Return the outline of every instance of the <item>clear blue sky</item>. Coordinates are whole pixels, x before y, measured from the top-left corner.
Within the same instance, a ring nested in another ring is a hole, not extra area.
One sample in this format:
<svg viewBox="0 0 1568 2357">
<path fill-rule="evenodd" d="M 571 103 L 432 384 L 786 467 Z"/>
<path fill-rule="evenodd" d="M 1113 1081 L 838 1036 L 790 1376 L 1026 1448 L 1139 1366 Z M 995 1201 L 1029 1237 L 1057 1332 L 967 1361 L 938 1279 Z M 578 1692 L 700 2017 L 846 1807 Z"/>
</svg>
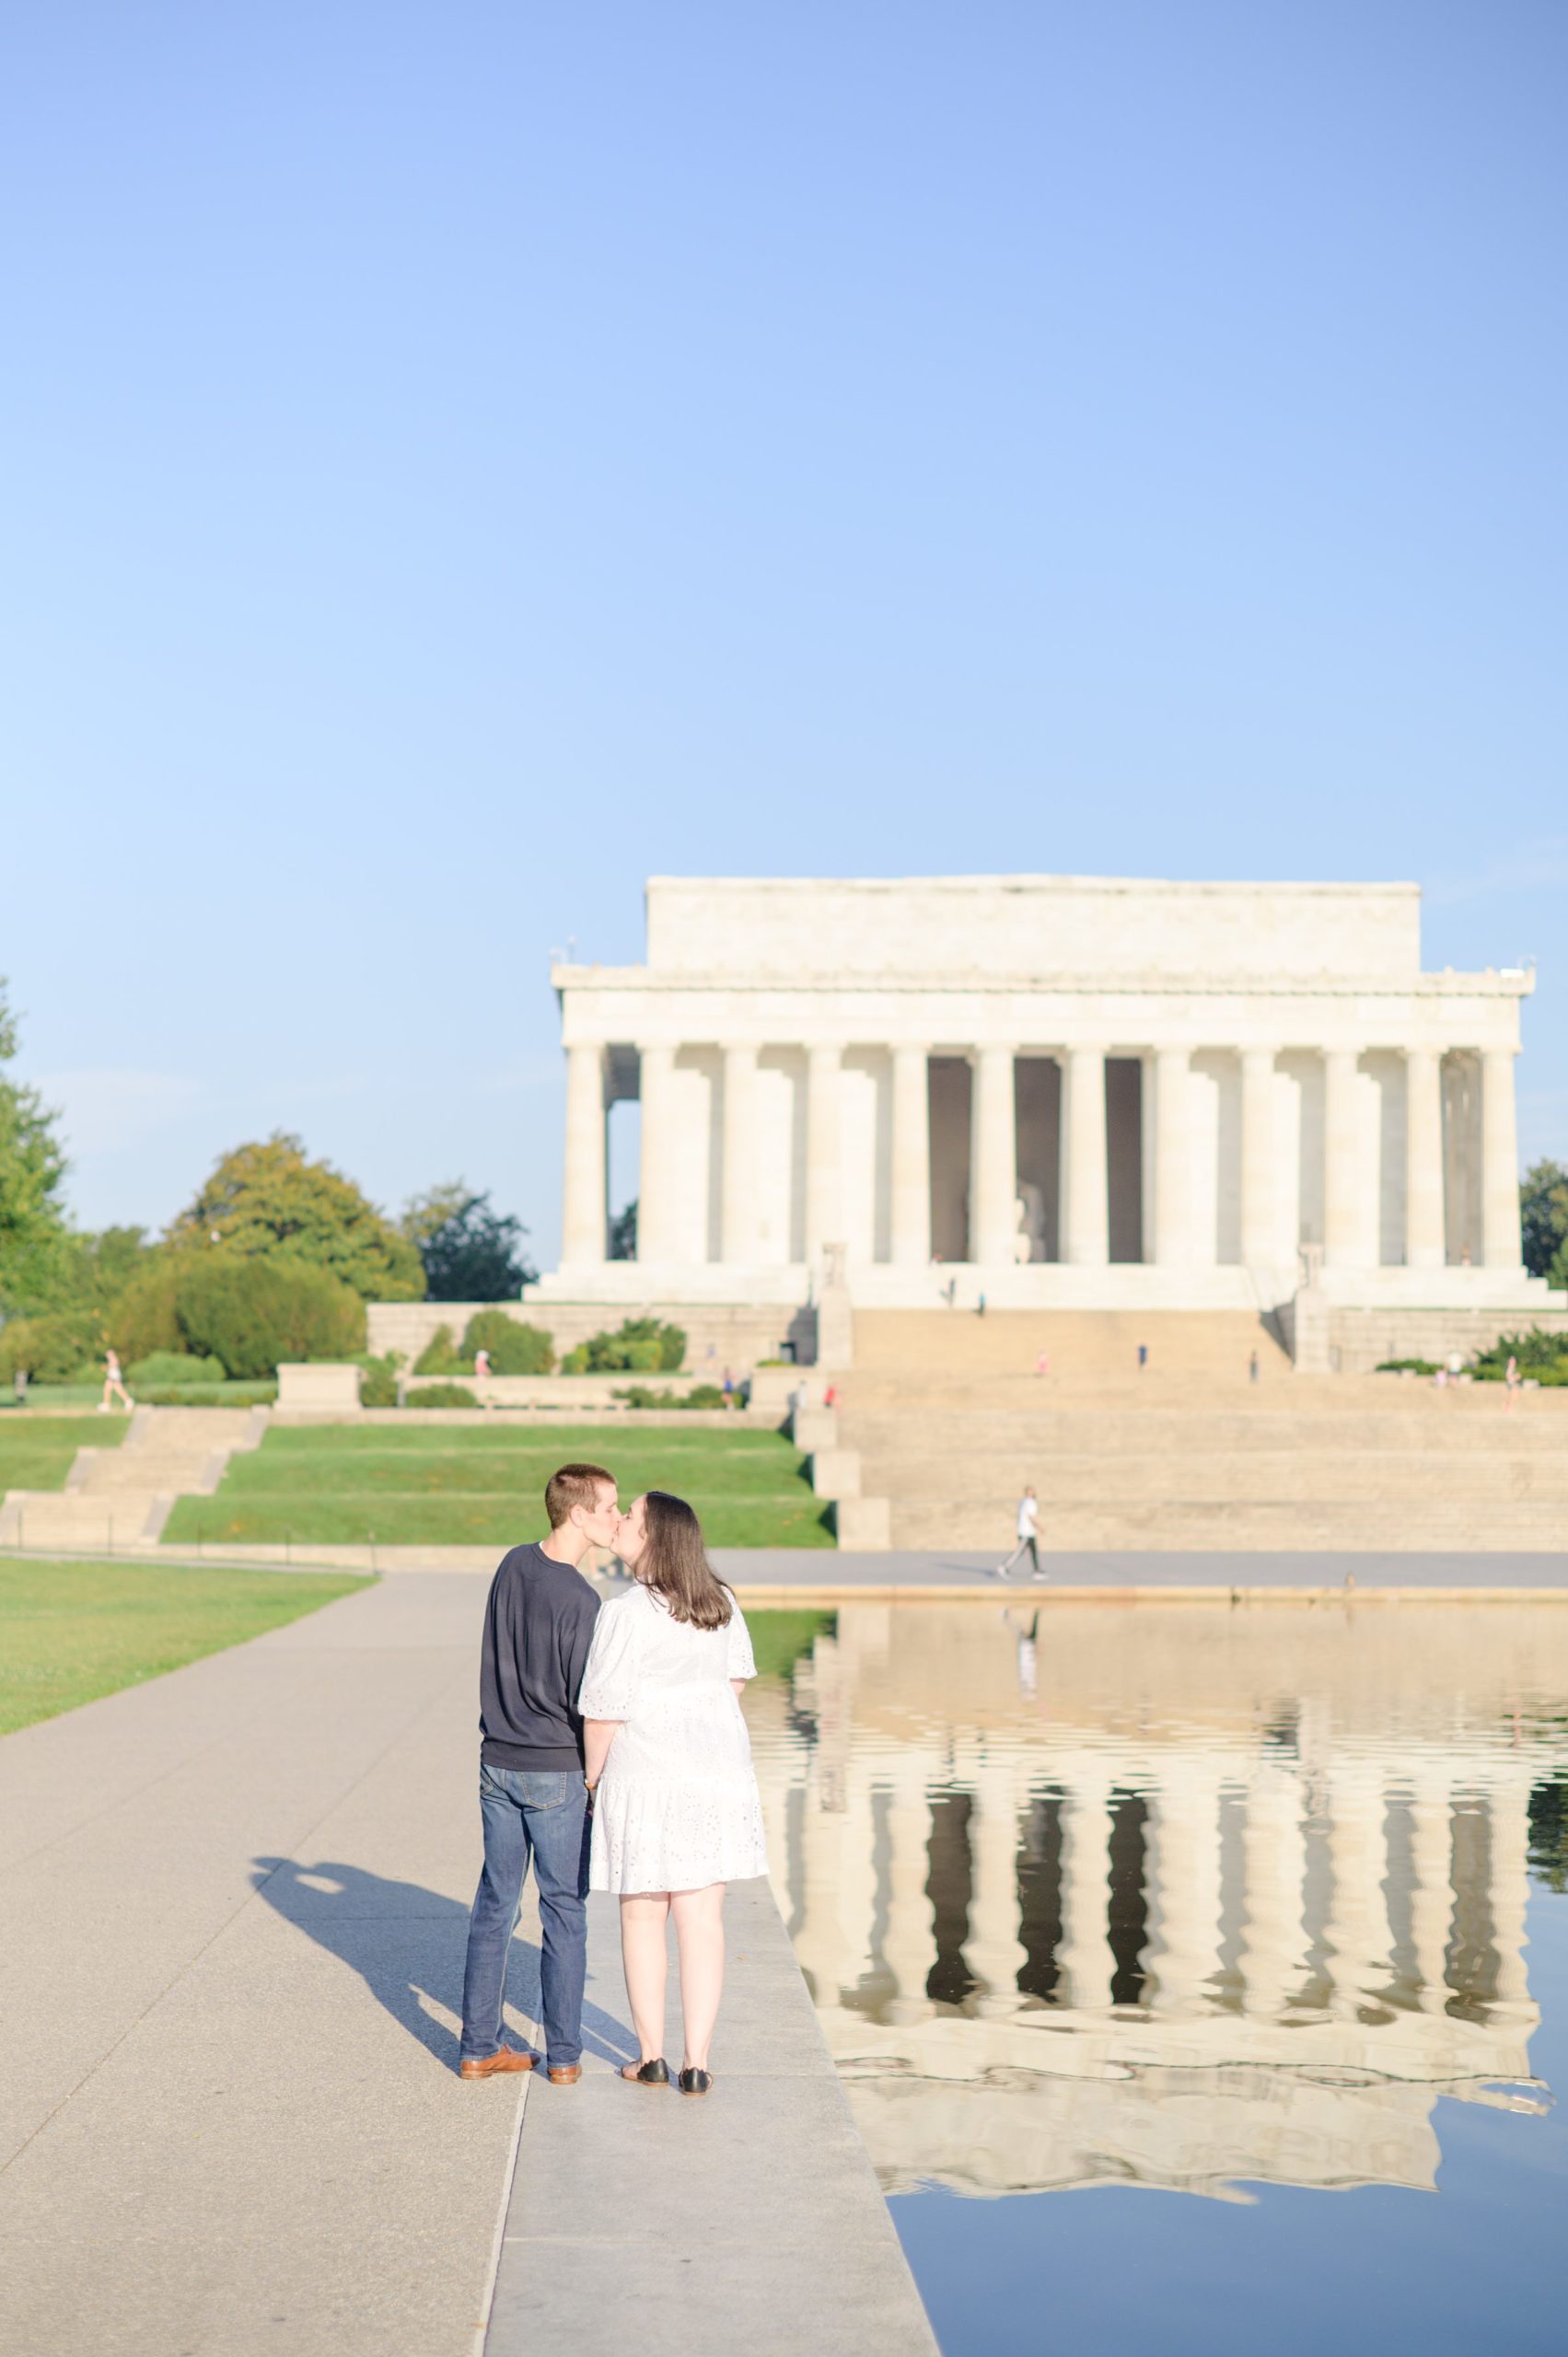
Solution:
<svg viewBox="0 0 1568 2357">
<path fill-rule="evenodd" d="M 2 970 L 26 1019 L 24 1068 L 67 1107 L 81 1218 L 166 1221 L 226 1144 L 285 1125 L 387 1202 L 459 1172 L 526 1218 L 546 1265 L 557 1248 L 561 1081 L 547 952 L 635 958 L 645 874 L 1052 872 L 1422 880 L 1428 965 L 1540 961 L 1520 1076 L 1524 1151 L 1568 1155 L 1564 148 L 1568 13 L 1553 0 L 1113 0 L 1105 5 L 756 0 L 756 5 L 122 5 L 13 0 L 0 78 L 0 200 L 6 284 Z"/>
</svg>

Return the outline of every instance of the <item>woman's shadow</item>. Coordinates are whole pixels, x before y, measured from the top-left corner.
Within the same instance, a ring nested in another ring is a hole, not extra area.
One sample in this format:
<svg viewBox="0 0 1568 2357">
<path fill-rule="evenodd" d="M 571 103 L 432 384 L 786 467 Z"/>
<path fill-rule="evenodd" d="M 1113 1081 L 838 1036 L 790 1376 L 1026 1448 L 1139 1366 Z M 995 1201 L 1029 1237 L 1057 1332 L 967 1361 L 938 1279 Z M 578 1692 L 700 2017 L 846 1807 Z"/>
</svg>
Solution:
<svg viewBox="0 0 1568 2357">
<path fill-rule="evenodd" d="M 293 1859 L 263 1856 L 254 1859 L 252 1878 L 258 1896 L 360 1977 L 372 1996 L 433 2056 L 456 2073 L 459 2038 L 424 2002 L 460 2022 L 469 1909 L 421 1887 L 373 1874 L 343 1862 L 323 1861 L 308 1865 Z M 510 2006 L 528 2022 L 538 2022 L 540 1998 L 539 1945 L 515 1934 L 510 1945 L 506 1993 Z M 590 2002 L 584 2004 L 584 2049 L 618 2064 L 637 2050 L 634 2033 Z"/>
</svg>

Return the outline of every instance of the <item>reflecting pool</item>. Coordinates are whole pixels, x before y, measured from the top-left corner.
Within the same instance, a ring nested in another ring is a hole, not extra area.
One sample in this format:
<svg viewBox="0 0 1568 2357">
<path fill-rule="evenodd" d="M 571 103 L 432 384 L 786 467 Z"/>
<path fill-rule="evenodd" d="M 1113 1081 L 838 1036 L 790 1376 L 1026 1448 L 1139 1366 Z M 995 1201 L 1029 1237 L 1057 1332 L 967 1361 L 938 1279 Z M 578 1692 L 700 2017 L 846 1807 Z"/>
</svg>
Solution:
<svg viewBox="0 0 1568 2357">
<path fill-rule="evenodd" d="M 830 2044 L 947 2356 L 1019 2351 L 1089 2357 L 1467 2349 L 1560 2351 L 1568 2344 L 1568 2134 L 1551 2108 L 1568 2064 L 1568 1610 L 1554 1606 L 1045 1606 L 854 1607 L 830 1615 L 755 1615 L 761 1676 L 748 1699 L 777 1894 Z"/>
</svg>

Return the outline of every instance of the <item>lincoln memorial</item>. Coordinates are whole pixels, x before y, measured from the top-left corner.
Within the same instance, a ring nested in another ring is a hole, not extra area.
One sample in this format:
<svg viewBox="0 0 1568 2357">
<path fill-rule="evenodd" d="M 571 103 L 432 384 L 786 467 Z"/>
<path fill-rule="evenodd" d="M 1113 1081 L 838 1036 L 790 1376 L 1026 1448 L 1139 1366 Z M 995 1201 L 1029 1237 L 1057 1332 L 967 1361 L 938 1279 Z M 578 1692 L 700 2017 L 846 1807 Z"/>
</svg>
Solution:
<svg viewBox="0 0 1568 2357">
<path fill-rule="evenodd" d="M 1409 884 L 1215 884 L 1043 877 L 914 880 L 651 880 L 644 966 L 555 966 L 568 1069 L 562 1268 L 538 1288 L 545 1302 L 806 1303 L 830 1268 L 865 1307 L 935 1306 L 958 1282 L 995 1307 L 1272 1308 L 1310 1281 L 1332 1303 L 1528 1315 L 1546 1294 L 1521 1268 L 1514 1074 L 1527 970 L 1423 971 L 1418 888 Z M 606 1119 L 627 1097 L 642 1106 L 636 1260 L 608 1259 Z"/>
</svg>

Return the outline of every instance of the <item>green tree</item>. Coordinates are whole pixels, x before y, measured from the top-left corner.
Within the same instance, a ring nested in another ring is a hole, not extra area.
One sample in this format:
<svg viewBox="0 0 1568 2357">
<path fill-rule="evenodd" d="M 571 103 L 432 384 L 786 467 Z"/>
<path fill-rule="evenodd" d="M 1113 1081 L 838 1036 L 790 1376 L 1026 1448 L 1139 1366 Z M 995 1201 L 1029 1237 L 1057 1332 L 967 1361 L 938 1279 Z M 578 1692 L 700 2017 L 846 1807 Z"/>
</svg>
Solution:
<svg viewBox="0 0 1568 2357">
<path fill-rule="evenodd" d="M 299 1138 L 281 1132 L 263 1142 L 244 1144 L 222 1158 L 194 1201 L 168 1231 L 170 1245 L 198 1251 L 208 1242 L 221 1247 L 226 1257 L 284 1257 L 327 1271 L 365 1299 L 410 1300 L 423 1298 L 426 1286 L 417 1247 L 389 1223 L 354 1184 L 324 1161 L 308 1161 Z"/>
<path fill-rule="evenodd" d="M 493 1302 L 517 1298 L 537 1274 L 523 1248 L 524 1227 L 515 1216 L 501 1216 L 492 1209 L 489 1192 L 476 1193 L 460 1181 L 432 1189 L 408 1204 L 401 1226 L 419 1250 L 425 1276 L 427 1298 L 439 1301 Z"/>
<path fill-rule="evenodd" d="M 1530 1274 L 1547 1277 L 1553 1286 L 1568 1288 L 1568 1166 L 1543 1158 L 1527 1170 L 1521 1186 L 1521 1223 L 1524 1263 Z"/>
<path fill-rule="evenodd" d="M 36 1089 L 9 1079 L 0 1069 L 0 1306 L 12 1311 L 25 1304 L 42 1303 L 52 1269 L 64 1251 L 67 1232 L 62 1193 L 68 1163 L 57 1132 L 58 1115 L 45 1107 Z M 17 1051 L 17 1028 L 0 980 L 0 1068 L 12 1061 Z"/>
<path fill-rule="evenodd" d="M 634 1261 L 637 1256 L 637 1232 L 638 1199 L 633 1199 L 610 1223 L 608 1259 L 614 1260 Z"/>
<path fill-rule="evenodd" d="M 469 1320 L 461 1343 L 461 1358 L 470 1367 L 479 1350 L 489 1352 L 492 1372 L 498 1376 L 549 1374 L 555 1364 L 552 1339 L 543 1330 L 513 1318 L 502 1308 L 480 1310 Z"/>
</svg>

